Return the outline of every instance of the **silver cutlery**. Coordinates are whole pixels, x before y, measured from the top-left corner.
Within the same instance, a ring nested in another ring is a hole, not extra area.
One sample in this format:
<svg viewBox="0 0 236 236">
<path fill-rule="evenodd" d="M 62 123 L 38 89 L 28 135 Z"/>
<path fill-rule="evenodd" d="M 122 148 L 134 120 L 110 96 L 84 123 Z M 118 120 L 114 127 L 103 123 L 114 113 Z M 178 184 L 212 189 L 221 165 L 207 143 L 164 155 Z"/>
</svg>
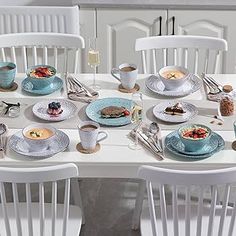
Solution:
<svg viewBox="0 0 236 236">
<path fill-rule="evenodd" d="M 151 132 L 153 135 L 154 142 L 157 146 L 161 153 L 162 151 L 163 153 L 163 150 L 161 136 L 161 131 L 159 126 L 156 122 L 152 122 L 149 127 L 150 134 Z"/>
<path fill-rule="evenodd" d="M 82 90 L 86 93 L 87 96 L 92 97 L 95 95 L 91 94 L 91 92 L 82 85 L 77 79 L 73 78 L 73 80 L 71 77 L 71 82 L 76 85 Z"/>
<path fill-rule="evenodd" d="M 203 81 L 209 89 L 211 94 L 215 94 L 219 93 L 223 91 L 223 87 L 212 78 L 208 76 L 205 75 L 205 73 L 202 73 L 202 77 Z"/>
<path fill-rule="evenodd" d="M 4 157 L 4 153 L 6 150 L 6 143 L 3 136 L 6 132 L 7 130 L 7 128 L 5 124 L 1 123 L 0 126 L 0 157 L 2 158 Z"/>
</svg>

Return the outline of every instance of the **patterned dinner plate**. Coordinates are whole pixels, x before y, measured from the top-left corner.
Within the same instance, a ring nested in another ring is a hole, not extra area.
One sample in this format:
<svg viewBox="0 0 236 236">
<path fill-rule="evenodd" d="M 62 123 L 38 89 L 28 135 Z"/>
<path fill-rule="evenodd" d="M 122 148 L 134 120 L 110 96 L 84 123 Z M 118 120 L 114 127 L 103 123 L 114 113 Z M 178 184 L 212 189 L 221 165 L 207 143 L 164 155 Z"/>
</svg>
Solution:
<svg viewBox="0 0 236 236">
<path fill-rule="evenodd" d="M 34 105 L 32 110 L 35 116 L 41 119 L 49 121 L 60 121 L 64 120 L 69 119 L 75 115 L 77 109 L 75 105 L 71 102 L 67 100 L 60 100 L 54 99 L 56 100 L 38 102 Z M 58 102 L 61 104 L 61 108 L 63 111 L 62 113 L 57 116 L 53 116 L 49 114 L 48 114 L 47 110 L 48 108 L 48 104 L 52 102 Z"/>
<path fill-rule="evenodd" d="M 209 157 L 223 149 L 224 149 L 225 145 L 225 143 L 222 137 L 213 131 L 212 134 L 210 138 L 209 143 L 205 145 L 202 149 L 195 152 L 190 152 L 186 151 L 184 146 L 180 139 L 179 138 L 178 133 L 179 132 L 175 131 L 171 133 L 165 138 L 165 147 L 172 153 L 178 156 L 183 157 L 190 159 L 201 159 Z"/>
<path fill-rule="evenodd" d="M 94 121 L 100 124 L 108 126 L 121 126 L 129 124 L 131 122 L 130 120 L 130 116 L 126 116 L 117 118 L 105 118 L 101 117 L 101 110 L 106 107 L 111 106 L 115 106 L 124 107 L 128 110 L 130 111 L 132 102 L 131 100 L 122 98 L 117 98 L 113 97 L 115 98 L 106 98 L 97 100 L 89 104 L 86 109 L 86 113 L 89 118 Z"/>
<path fill-rule="evenodd" d="M 146 83 L 146 87 L 150 90 L 155 93 L 163 96 L 176 97 L 181 97 L 186 96 L 200 89 L 202 85 L 202 81 L 196 75 L 192 74 L 191 74 L 189 79 L 181 86 L 175 90 L 166 90 L 164 85 L 158 76 L 153 75 L 148 78 L 145 83 Z"/>
<path fill-rule="evenodd" d="M 10 137 L 8 144 L 10 148 L 11 149 L 17 153 L 28 157 L 37 158 L 46 158 L 54 155 L 60 152 L 63 152 L 69 145 L 70 141 L 68 136 L 63 132 L 59 130 L 57 130 L 54 138 L 47 149 L 46 150 L 38 151 L 34 151 L 30 150 L 30 146 L 28 144 L 25 140 L 22 134 L 22 131 L 19 131 Z"/>
<path fill-rule="evenodd" d="M 179 101 L 166 101 L 160 103 L 153 108 L 153 113 L 155 117 L 163 121 L 174 123 L 180 123 L 185 122 L 189 120 L 194 118 L 197 114 L 198 113 L 197 108 L 193 105 L 189 103 L 185 102 L 179 102 L 181 104 L 183 109 L 186 112 L 181 115 L 174 115 L 166 114 L 165 111 L 166 108 L 175 105 Z"/>
<path fill-rule="evenodd" d="M 44 88 L 40 89 L 36 89 L 34 88 L 32 83 L 31 82 L 28 78 L 25 78 L 22 82 L 22 89 L 27 92 L 38 95 L 45 95 L 50 94 L 62 88 L 63 84 L 63 80 L 56 76 L 55 77 L 51 84 L 48 86 Z"/>
</svg>

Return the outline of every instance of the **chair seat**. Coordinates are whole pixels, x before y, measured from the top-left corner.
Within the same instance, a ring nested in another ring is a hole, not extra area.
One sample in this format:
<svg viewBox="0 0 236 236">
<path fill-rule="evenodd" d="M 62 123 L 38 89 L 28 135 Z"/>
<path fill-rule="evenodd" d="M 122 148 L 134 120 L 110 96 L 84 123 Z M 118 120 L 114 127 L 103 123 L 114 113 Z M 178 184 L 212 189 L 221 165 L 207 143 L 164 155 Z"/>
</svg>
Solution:
<svg viewBox="0 0 236 236">
<path fill-rule="evenodd" d="M 78 206 L 70 205 L 69 210 L 69 218 L 67 226 L 67 234 L 65 235 L 72 236 L 78 236 L 80 231 L 82 221 L 81 210 Z M 22 229 L 22 235 L 26 236 L 30 235 L 28 233 L 27 210 L 26 203 L 19 203 L 19 210 L 21 219 Z M 39 225 L 39 203 L 31 203 L 32 214 L 33 224 L 34 236 L 40 236 Z M 11 230 L 11 235 L 14 236 L 18 235 L 16 226 L 14 206 L 12 203 L 7 203 L 7 211 L 9 219 Z M 62 235 L 63 216 L 64 206 L 63 204 L 57 204 L 57 217 L 55 229 L 55 235 Z M 51 204 L 45 203 L 45 235 L 50 236 L 51 234 Z M 0 236 L 6 236 L 5 226 L 3 220 L 2 209 L 0 209 Z"/>
<path fill-rule="evenodd" d="M 141 235 L 144 236 L 151 236 L 152 234 L 151 221 L 148 206 L 146 208 L 144 205 L 142 212 L 141 218 L 140 221 L 140 225 Z M 178 209 L 179 234 L 180 235 L 185 235 L 185 205 L 180 205 L 179 204 Z M 207 236 L 209 216 L 209 210 L 210 210 L 208 206 L 203 207 L 202 228 L 202 236 Z M 189 236 L 193 235 L 195 236 L 196 234 L 196 230 L 197 226 L 196 221 L 197 217 L 197 204 L 195 207 L 195 205 L 191 207 L 191 218 L 192 222 L 190 224 L 190 230 L 191 234 Z M 168 235 L 172 236 L 174 235 L 173 228 L 172 206 L 167 206 L 167 223 Z M 218 206 L 217 205 L 215 214 L 216 216 L 214 219 L 213 234 L 211 235 L 218 235 L 218 231 L 220 219 L 220 215 L 222 207 L 223 206 Z M 163 234 L 160 215 L 160 207 L 156 206 L 157 221 L 158 233 L 159 236 L 162 236 Z M 227 210 L 227 212 L 225 220 L 224 228 L 228 230 L 229 226 L 233 208 L 229 207 Z M 227 235 L 228 232 L 223 232 L 222 236 L 223 235 Z M 234 232 L 233 235 L 235 235 Z"/>
</svg>

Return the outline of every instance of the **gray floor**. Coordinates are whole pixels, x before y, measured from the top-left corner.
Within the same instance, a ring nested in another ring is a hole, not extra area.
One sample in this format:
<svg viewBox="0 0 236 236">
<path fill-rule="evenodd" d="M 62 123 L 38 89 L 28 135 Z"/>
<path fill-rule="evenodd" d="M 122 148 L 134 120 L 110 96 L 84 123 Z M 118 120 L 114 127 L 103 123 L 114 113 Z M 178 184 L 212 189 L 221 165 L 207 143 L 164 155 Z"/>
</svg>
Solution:
<svg viewBox="0 0 236 236">
<path fill-rule="evenodd" d="M 81 190 L 83 203 L 85 208 L 85 214 L 86 223 L 83 227 L 80 236 L 140 236 L 140 232 L 131 230 L 131 224 L 133 211 L 134 207 L 137 188 L 138 184 L 133 182 L 134 181 L 127 182 L 127 180 L 109 179 L 87 179 L 80 182 L 80 186 Z"/>
</svg>

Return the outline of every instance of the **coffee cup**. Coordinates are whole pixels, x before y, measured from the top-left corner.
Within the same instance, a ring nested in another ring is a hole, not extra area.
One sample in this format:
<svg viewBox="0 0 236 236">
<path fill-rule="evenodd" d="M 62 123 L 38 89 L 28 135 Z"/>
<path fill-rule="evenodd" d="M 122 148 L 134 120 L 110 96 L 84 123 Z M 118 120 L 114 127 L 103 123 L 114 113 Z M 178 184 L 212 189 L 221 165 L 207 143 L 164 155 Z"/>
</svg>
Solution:
<svg viewBox="0 0 236 236">
<path fill-rule="evenodd" d="M 14 81 L 16 72 L 16 64 L 15 64 L 11 62 L 0 62 L 0 87 L 6 89 L 12 88 L 11 87 Z"/>
<path fill-rule="evenodd" d="M 121 64 L 118 68 L 113 68 L 111 71 L 112 76 L 118 80 L 121 84 L 124 89 L 130 90 L 134 88 L 138 74 L 138 70 L 136 65 L 127 63 L 123 63 L 125 64 Z M 119 74 L 119 76 L 116 75 Z"/>
<path fill-rule="evenodd" d="M 96 146 L 97 143 L 107 138 L 108 137 L 108 133 L 104 131 L 100 131 L 100 125 L 97 123 L 90 121 L 84 121 L 86 122 L 81 122 L 78 127 L 80 139 L 82 147 L 86 150 L 94 150 Z M 99 137 L 100 136 L 102 137 Z"/>
</svg>

